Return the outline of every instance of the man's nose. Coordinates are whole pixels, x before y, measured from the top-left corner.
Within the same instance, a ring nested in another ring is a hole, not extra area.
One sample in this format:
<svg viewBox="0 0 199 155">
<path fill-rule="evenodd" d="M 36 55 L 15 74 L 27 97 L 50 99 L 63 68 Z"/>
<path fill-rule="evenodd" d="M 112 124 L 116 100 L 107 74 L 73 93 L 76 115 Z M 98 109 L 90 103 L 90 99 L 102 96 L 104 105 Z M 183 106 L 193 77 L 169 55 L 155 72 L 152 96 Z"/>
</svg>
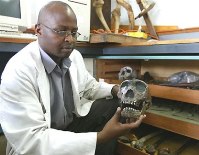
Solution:
<svg viewBox="0 0 199 155">
<path fill-rule="evenodd" d="M 69 34 L 65 35 L 65 41 L 72 42 L 74 42 L 76 39 L 71 35 L 73 34 Z"/>
</svg>

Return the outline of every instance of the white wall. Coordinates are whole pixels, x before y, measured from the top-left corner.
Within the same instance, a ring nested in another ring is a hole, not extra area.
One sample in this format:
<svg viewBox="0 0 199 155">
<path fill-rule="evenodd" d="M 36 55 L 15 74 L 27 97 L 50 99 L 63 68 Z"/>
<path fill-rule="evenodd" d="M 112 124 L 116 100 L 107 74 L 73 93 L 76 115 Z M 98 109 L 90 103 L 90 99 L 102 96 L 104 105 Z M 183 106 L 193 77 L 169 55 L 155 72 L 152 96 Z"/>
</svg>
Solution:
<svg viewBox="0 0 199 155">
<path fill-rule="evenodd" d="M 37 20 L 37 17 L 40 9 L 46 4 L 51 1 L 54 1 L 52 0 L 29 0 L 28 6 L 28 10 L 30 10 L 29 14 L 32 16 L 29 18 L 29 26 L 34 26 L 32 25 L 36 24 Z M 90 0 L 73 0 L 77 2 L 82 2 L 83 4 L 83 2 L 87 3 L 85 2 Z M 67 0 L 58 0 L 61 1 L 67 2 Z M 86 9 L 85 12 L 86 14 Z"/>
<path fill-rule="evenodd" d="M 94 63 L 95 59 L 93 58 L 84 58 L 84 62 L 87 69 L 90 74 L 95 77 L 95 73 L 94 68 L 95 68 Z"/>
<path fill-rule="evenodd" d="M 198 5 L 199 7 L 199 1 L 197 0 L 153 0 L 156 4 L 152 10 L 149 13 L 150 18 L 153 24 L 153 25 L 162 26 L 178 26 L 179 28 L 198 27 L 199 27 L 199 22 L 198 18 L 199 12 Z M 133 9 L 135 17 L 139 14 L 140 10 L 138 5 L 135 0 L 125 0 L 125 1 L 130 3 Z M 122 7 L 121 14 L 121 25 L 128 25 L 128 19 L 126 10 Z M 143 18 L 141 18 L 136 20 L 136 25 L 145 25 Z M 111 0 L 112 6 L 112 10 L 113 10 L 116 4 L 116 0 Z"/>
<path fill-rule="evenodd" d="M 77 17 L 77 21 L 78 31 L 81 35 L 76 39 L 79 41 L 84 41 L 88 42 L 90 37 L 90 0 L 60 0 L 67 3 L 71 6 L 75 13 Z M 30 23 L 28 27 L 34 27 L 34 26 L 37 22 L 37 17 L 40 10 L 44 5 L 53 0 L 29 0 L 30 2 L 28 7 L 31 13 L 30 18 L 29 24 Z"/>
<path fill-rule="evenodd" d="M 199 7 L 199 1 L 197 0 L 153 0 L 156 4 L 154 7 L 149 13 L 150 18 L 153 24 L 153 25 L 162 26 L 179 26 L 179 28 L 198 27 L 199 27 L 199 22 L 198 18 L 199 12 L 198 5 Z M 38 12 L 43 5 L 52 0 L 29 0 L 28 6 L 28 10 L 30 10 L 31 18 L 29 18 L 29 26 L 31 26 L 35 24 L 37 20 L 37 16 Z M 133 9 L 135 17 L 139 14 L 140 10 L 137 3 L 136 4 L 136 0 L 125 0 L 125 1 L 130 3 Z M 126 10 L 122 7 L 121 24 L 124 25 L 128 25 L 128 19 Z M 136 20 L 136 25 L 145 25 L 145 23 L 142 17 L 141 18 Z M 112 7 L 111 5 L 112 10 L 115 8 L 116 4 L 116 0 L 111 0 Z M 106 0 L 104 0 L 105 2 L 106 4 Z"/>
<path fill-rule="evenodd" d="M 29 21 L 28 26 L 30 27 L 34 26 L 37 22 L 37 17 L 40 9 L 47 3 L 53 0 L 29 0 L 28 7 L 29 13 L 31 17 L 30 16 L 28 23 Z"/>
</svg>

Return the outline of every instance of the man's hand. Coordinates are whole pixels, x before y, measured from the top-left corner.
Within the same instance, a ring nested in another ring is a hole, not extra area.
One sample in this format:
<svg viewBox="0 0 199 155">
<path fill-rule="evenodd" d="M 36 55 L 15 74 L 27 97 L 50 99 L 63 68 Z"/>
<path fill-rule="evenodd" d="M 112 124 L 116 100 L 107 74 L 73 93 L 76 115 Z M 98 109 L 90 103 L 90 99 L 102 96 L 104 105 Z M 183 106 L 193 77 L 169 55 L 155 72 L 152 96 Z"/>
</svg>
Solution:
<svg viewBox="0 0 199 155">
<path fill-rule="evenodd" d="M 112 96 L 115 97 L 119 97 L 117 96 L 119 89 L 119 85 L 114 85 L 111 91 Z"/>
<path fill-rule="evenodd" d="M 121 108 L 118 108 L 116 112 L 113 117 L 109 120 L 105 126 L 102 131 L 98 132 L 97 137 L 97 144 L 105 142 L 113 138 L 118 137 L 122 135 L 127 133 L 128 132 L 132 129 L 139 127 L 139 126 L 144 118 L 146 117 L 145 115 L 141 115 L 139 119 L 134 122 L 124 123 L 125 124 L 120 123 Z"/>
</svg>

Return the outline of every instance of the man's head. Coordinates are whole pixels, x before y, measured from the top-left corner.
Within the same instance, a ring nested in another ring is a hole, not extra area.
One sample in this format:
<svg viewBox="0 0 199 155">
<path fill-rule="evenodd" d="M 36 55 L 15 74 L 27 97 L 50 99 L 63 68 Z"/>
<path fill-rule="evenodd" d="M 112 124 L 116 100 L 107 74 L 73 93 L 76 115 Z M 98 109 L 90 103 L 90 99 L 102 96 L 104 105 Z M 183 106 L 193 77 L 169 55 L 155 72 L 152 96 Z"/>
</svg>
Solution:
<svg viewBox="0 0 199 155">
<path fill-rule="evenodd" d="M 59 1 L 52 1 L 46 5 L 41 9 L 39 13 L 37 25 L 35 27 L 38 38 L 38 41 L 42 49 L 51 56 L 52 59 L 59 64 L 62 59 L 66 57 L 69 57 L 75 46 L 76 40 L 76 35 L 78 35 L 77 31 L 78 29 L 77 24 L 77 20 L 76 16 L 74 12 L 69 5 L 63 2 Z"/>
</svg>

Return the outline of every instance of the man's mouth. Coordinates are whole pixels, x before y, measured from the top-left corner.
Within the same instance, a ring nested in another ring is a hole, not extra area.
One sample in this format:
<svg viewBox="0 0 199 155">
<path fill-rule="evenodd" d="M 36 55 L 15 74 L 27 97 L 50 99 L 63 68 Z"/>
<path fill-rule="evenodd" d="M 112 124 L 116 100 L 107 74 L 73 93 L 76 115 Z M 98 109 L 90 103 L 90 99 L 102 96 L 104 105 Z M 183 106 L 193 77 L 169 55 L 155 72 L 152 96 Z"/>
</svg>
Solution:
<svg viewBox="0 0 199 155">
<path fill-rule="evenodd" d="M 63 50 L 64 49 L 74 49 L 75 45 L 73 44 L 66 44 L 68 43 L 62 45 Z"/>
<path fill-rule="evenodd" d="M 73 47 L 71 46 L 63 46 L 62 49 L 73 49 Z"/>
</svg>

